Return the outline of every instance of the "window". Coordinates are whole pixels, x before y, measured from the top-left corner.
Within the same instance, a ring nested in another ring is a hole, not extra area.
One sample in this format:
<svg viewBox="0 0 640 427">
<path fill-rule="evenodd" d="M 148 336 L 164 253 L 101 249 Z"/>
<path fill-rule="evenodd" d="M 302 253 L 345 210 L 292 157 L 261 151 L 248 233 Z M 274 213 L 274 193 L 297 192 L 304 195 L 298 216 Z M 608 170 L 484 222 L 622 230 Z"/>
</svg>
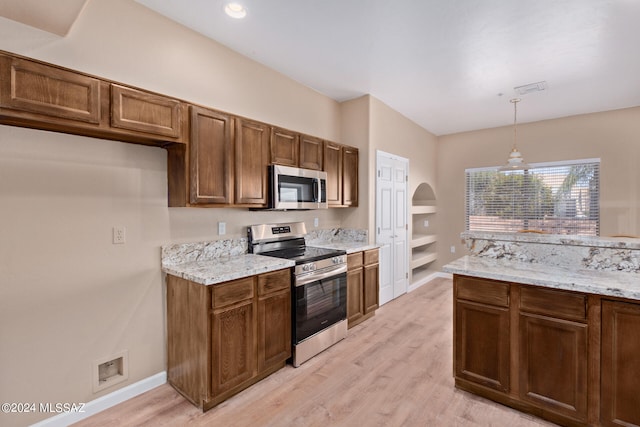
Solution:
<svg viewBox="0 0 640 427">
<path fill-rule="evenodd" d="M 534 164 L 527 171 L 498 171 L 498 167 L 470 169 L 466 169 L 466 231 L 511 232 L 535 231 L 544 233 L 598 236 L 600 227 L 599 206 L 599 175 L 600 159 L 588 159 L 572 161 Z"/>
</svg>

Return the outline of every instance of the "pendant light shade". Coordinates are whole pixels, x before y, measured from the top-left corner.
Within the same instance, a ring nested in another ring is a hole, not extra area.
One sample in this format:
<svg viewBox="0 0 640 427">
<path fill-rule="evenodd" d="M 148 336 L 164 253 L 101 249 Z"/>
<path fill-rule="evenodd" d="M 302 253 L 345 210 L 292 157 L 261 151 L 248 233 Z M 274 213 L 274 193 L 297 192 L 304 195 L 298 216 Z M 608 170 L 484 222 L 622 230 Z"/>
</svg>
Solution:
<svg viewBox="0 0 640 427">
<path fill-rule="evenodd" d="M 523 158 L 517 147 L 517 103 L 521 101 L 520 97 L 509 100 L 514 106 L 513 143 L 513 146 L 508 158 L 507 163 L 503 166 L 499 168 L 499 171 L 506 171 L 525 170 L 529 169 L 529 165 L 525 163 Z"/>
</svg>

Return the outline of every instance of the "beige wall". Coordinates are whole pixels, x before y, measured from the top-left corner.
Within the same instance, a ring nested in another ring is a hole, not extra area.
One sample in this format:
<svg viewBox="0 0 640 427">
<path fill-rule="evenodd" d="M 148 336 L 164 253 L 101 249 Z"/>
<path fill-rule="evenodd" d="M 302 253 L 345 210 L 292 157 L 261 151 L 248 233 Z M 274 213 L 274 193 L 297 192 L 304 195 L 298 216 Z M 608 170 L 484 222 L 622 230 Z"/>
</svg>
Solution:
<svg viewBox="0 0 640 427">
<path fill-rule="evenodd" d="M 638 140 L 640 133 L 640 107 L 575 116 L 518 125 L 518 146 L 526 161 L 532 163 L 574 159 L 601 158 L 601 235 L 625 234 L 640 235 L 640 144 Z M 439 137 L 438 158 L 438 187 L 440 215 L 448 220 L 439 222 L 439 259 L 447 262 L 465 253 L 459 236 L 465 227 L 465 191 L 464 168 L 495 166 L 505 163 L 512 143 L 512 127 L 500 127 Z M 457 254 L 450 254 L 449 248 L 456 245 Z"/>
<path fill-rule="evenodd" d="M 305 220 L 310 229 L 316 216 L 322 229 L 341 225 L 345 214 L 356 209 L 279 213 L 229 209 L 167 208 L 166 152 L 161 149 L 0 125 L 0 217 L 2 221 L 0 244 L 0 402 L 85 402 L 165 370 L 165 328 L 163 279 L 160 270 L 160 246 L 171 243 L 217 239 L 217 221 L 227 222 L 227 237 L 245 236 L 245 225 L 270 221 Z M 90 1 L 67 36 L 63 38 L 0 18 L 0 49 L 9 51 L 130 84 L 342 143 L 341 138 L 340 104 L 156 14 L 130 0 Z M 94 360 L 112 355 L 123 350 L 129 350 L 129 381 L 94 395 L 92 389 L 92 368 Z M 51 415 L 37 414 L 0 415 L 1 426 L 23 426 Z M 111 245 L 111 230 L 114 225 L 126 226 L 126 245 Z"/>
<path fill-rule="evenodd" d="M 409 179 L 408 204 L 411 205 L 411 200 L 415 191 L 421 183 L 428 183 L 438 195 L 436 178 L 437 152 L 437 137 L 408 119 L 377 99 L 371 96 L 371 143 L 370 150 L 372 168 L 369 177 L 370 184 L 369 193 L 371 200 L 375 200 L 376 167 L 375 168 L 376 157 L 375 152 L 378 150 L 409 159 Z M 375 227 L 375 201 L 369 213 L 371 230 Z M 439 268 L 439 261 L 427 265 L 427 270 L 435 273 Z M 409 211 L 409 236 L 413 235 L 413 221 Z M 436 233 L 436 225 L 432 218 L 429 233 Z M 409 249 L 409 261 L 411 258 L 411 249 Z M 409 278 L 413 277 L 411 270 Z M 410 283 L 414 283 L 411 278 Z"/>
<path fill-rule="evenodd" d="M 359 194 L 358 209 L 349 209 L 345 211 L 344 226 L 354 228 L 368 228 L 370 237 L 374 226 L 370 222 L 370 210 L 375 208 L 375 199 L 369 196 L 369 182 L 371 170 L 375 170 L 375 155 L 373 155 L 373 167 L 371 163 L 372 155 L 369 148 L 370 142 L 370 96 L 367 95 L 341 103 L 341 131 L 342 141 L 359 149 L 359 168 L 358 172 L 359 186 Z"/>
</svg>

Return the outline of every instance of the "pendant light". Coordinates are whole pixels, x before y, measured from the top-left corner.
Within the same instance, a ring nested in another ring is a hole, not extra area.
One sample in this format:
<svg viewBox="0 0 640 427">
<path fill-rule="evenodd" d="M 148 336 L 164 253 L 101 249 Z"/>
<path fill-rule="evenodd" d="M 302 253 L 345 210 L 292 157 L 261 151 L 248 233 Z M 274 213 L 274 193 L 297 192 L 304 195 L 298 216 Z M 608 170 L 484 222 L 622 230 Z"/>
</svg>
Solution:
<svg viewBox="0 0 640 427">
<path fill-rule="evenodd" d="M 503 166 L 499 168 L 499 171 L 506 171 L 525 170 L 529 169 L 529 165 L 525 163 L 520 152 L 518 151 L 517 146 L 517 103 L 522 100 L 519 98 L 514 98 L 509 101 L 514 105 L 513 144 L 513 146 L 508 158 L 507 163 Z"/>
</svg>

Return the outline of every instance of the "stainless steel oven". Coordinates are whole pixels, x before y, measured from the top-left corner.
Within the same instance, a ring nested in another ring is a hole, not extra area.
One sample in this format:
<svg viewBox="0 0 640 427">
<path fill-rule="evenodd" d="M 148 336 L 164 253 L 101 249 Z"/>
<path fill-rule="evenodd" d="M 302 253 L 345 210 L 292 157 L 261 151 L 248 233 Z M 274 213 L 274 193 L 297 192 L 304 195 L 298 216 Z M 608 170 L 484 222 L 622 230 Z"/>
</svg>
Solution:
<svg viewBox="0 0 640 427">
<path fill-rule="evenodd" d="M 306 231 L 304 223 L 297 223 L 255 225 L 248 228 L 249 248 L 251 253 L 295 260 L 296 264 L 292 272 L 292 362 L 295 368 L 345 337 L 347 329 L 346 308 L 347 281 L 346 277 L 347 267 L 345 251 L 305 246 L 304 237 Z"/>
</svg>

